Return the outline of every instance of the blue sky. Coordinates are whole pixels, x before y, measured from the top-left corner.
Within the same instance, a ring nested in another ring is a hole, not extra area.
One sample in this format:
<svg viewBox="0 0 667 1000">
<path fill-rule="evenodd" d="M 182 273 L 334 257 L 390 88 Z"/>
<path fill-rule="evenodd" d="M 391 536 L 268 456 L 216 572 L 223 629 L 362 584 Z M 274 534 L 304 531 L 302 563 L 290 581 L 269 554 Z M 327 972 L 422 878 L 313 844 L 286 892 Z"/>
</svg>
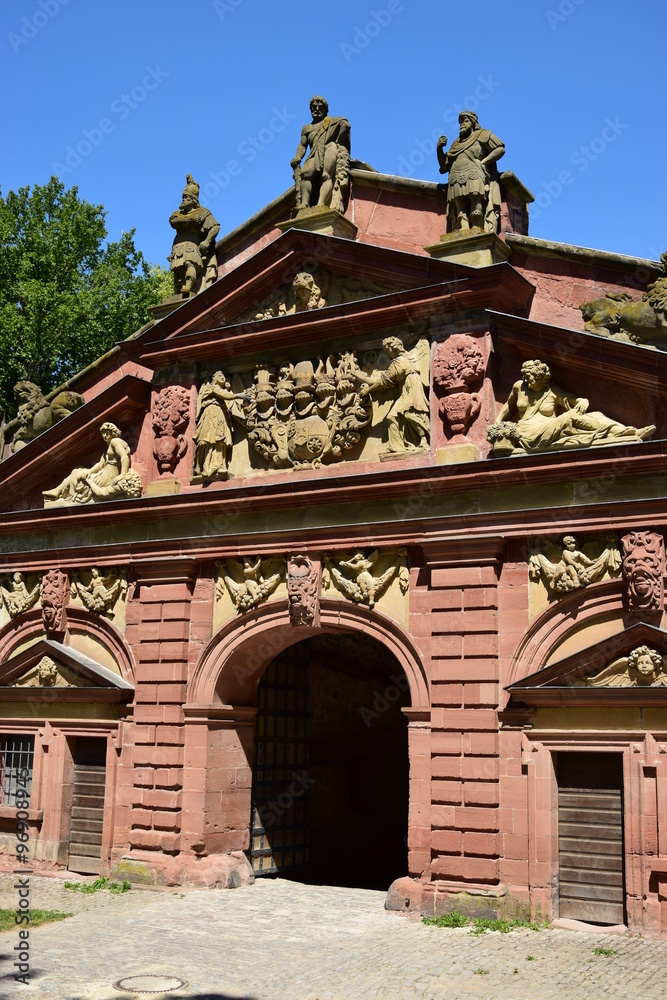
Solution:
<svg viewBox="0 0 667 1000">
<path fill-rule="evenodd" d="M 150 260 L 164 263 L 173 239 L 167 218 L 178 205 L 188 171 L 201 185 L 200 199 L 219 220 L 222 234 L 234 228 L 291 185 L 291 160 L 314 92 L 327 96 L 332 114 L 347 116 L 352 124 L 352 154 L 381 171 L 439 181 L 433 138 L 442 132 L 454 139 L 458 109 L 473 104 L 482 125 L 500 135 L 508 149 L 499 167 L 513 171 L 540 200 L 531 220 L 530 235 L 651 258 L 667 248 L 667 228 L 664 48 L 667 35 L 667 4 L 662 0 L 472 0 L 339 0 L 334 4 L 252 0 L 5 0 L 0 11 L 0 69 L 5 100 L 0 182 L 3 192 L 59 174 L 68 186 L 76 184 L 83 198 L 105 205 L 110 238 L 136 227 L 136 242 Z"/>
</svg>

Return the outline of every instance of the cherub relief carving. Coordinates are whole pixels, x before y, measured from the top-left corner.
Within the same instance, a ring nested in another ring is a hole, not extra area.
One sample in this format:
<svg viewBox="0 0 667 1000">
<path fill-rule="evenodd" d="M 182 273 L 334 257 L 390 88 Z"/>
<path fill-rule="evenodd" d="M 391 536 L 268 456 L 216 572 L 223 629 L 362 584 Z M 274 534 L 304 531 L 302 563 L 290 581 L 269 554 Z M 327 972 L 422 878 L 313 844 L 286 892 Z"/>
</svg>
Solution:
<svg viewBox="0 0 667 1000">
<path fill-rule="evenodd" d="M 607 546 L 597 558 L 592 558 L 578 549 L 575 537 L 570 535 L 564 536 L 562 542 L 563 546 L 560 560 L 554 563 L 541 553 L 531 554 L 529 561 L 529 575 L 532 580 L 542 580 L 552 596 L 557 596 L 585 586 L 600 579 L 608 572 L 617 575 L 622 562 L 615 535 L 611 534 L 607 536 Z"/>
<path fill-rule="evenodd" d="M 41 580 L 37 580 L 32 587 L 28 587 L 23 573 L 16 571 L 10 579 L 4 578 L 9 586 L 0 586 L 0 591 L 3 602 L 11 618 L 15 617 L 31 608 L 38 602 L 41 591 Z"/>
<path fill-rule="evenodd" d="M 275 558 L 264 558 L 260 555 L 254 558 L 245 556 L 241 561 L 236 560 L 216 561 L 218 579 L 216 583 L 216 596 L 220 600 L 226 588 L 236 609 L 241 612 L 247 611 L 257 606 L 274 592 L 284 577 L 285 571 L 284 560 Z"/>
<path fill-rule="evenodd" d="M 74 572 L 71 587 L 71 597 L 80 599 L 86 609 L 113 618 L 115 614 L 115 606 L 118 600 L 125 599 L 128 590 L 127 573 L 126 569 L 109 568 L 104 576 L 97 567 L 93 567 L 89 574 Z M 81 576 L 89 576 L 88 582 L 84 582 Z"/>
<path fill-rule="evenodd" d="M 40 687 L 65 686 L 64 679 L 60 678 L 58 665 L 51 657 L 43 656 L 36 666 L 29 671 L 22 677 L 15 681 L 12 686 Z"/>
<path fill-rule="evenodd" d="M 345 554 L 334 557 L 329 555 L 324 555 L 323 587 L 329 590 L 334 584 L 348 599 L 372 608 L 384 593 L 394 578 L 398 577 L 402 593 L 406 593 L 409 587 L 409 572 L 406 565 L 407 549 L 401 548 L 390 554 L 376 549 L 366 555 L 361 549 L 350 555 Z M 394 563 L 381 573 L 377 572 L 376 567 L 377 562 L 388 555 L 394 556 Z"/>
<path fill-rule="evenodd" d="M 631 651 L 629 655 L 618 658 L 594 676 L 584 678 L 577 682 L 577 686 L 604 687 L 628 687 L 667 686 L 667 660 L 664 655 L 655 649 L 642 645 Z"/>
</svg>

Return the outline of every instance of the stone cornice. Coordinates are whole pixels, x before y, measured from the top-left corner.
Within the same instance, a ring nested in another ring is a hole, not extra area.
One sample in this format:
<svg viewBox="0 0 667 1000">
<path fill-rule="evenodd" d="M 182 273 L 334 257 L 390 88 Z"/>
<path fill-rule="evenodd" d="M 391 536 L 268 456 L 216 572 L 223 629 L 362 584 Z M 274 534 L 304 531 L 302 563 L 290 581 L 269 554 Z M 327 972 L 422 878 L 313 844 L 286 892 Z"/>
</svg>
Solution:
<svg viewBox="0 0 667 1000">
<path fill-rule="evenodd" d="M 601 370 L 612 375 L 614 381 L 631 387 L 636 390 L 645 390 L 655 395 L 667 392 L 667 367 L 664 353 L 651 348 L 613 340 L 580 330 L 575 331 L 488 309 L 487 313 L 492 331 L 505 342 L 513 344 L 527 358 L 537 358 L 599 380 Z"/>
<path fill-rule="evenodd" d="M 646 271 L 646 282 L 658 276 L 664 271 L 659 261 L 573 245 L 517 234 L 507 234 L 506 240 L 511 249 L 531 255 L 555 258 L 571 262 L 579 266 L 584 265 L 598 268 L 602 266 L 630 273 L 634 273 L 641 269 Z"/>
<path fill-rule="evenodd" d="M 225 357 L 236 360 L 244 355 L 256 355 L 258 351 L 293 349 L 299 344 L 308 344 L 340 338 L 350 342 L 350 348 L 361 336 L 381 335 L 389 328 L 404 325 L 431 317 L 472 310 L 484 311 L 492 307 L 526 309 L 534 288 L 508 264 L 499 264 L 488 268 L 479 269 L 469 277 L 396 292 L 344 304 L 272 319 L 192 331 L 185 330 L 177 336 L 153 344 L 135 342 L 139 358 L 151 366 L 211 358 L 218 363 Z"/>
</svg>

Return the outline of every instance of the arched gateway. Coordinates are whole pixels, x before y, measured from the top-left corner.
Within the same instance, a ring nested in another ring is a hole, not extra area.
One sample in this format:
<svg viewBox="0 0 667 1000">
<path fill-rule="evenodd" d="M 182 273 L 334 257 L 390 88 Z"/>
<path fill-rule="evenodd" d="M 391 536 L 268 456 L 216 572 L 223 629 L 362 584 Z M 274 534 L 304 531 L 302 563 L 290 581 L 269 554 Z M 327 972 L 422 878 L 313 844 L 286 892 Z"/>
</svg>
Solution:
<svg viewBox="0 0 667 1000">
<path fill-rule="evenodd" d="M 385 887 L 395 878 L 409 873 L 409 849 L 429 807 L 428 788 L 419 778 L 420 735 L 430 728 L 427 685 L 421 654 L 413 639 L 394 621 L 379 611 L 323 601 L 319 627 L 291 626 L 284 602 L 270 603 L 222 629 L 204 651 L 193 677 L 186 713 L 186 758 L 191 787 L 184 787 L 184 847 L 207 854 L 247 851 L 256 874 L 281 873 L 308 880 Z"/>
<path fill-rule="evenodd" d="M 336 161 L 337 204 L 306 195 L 320 183 L 304 143 L 293 162 L 297 184 L 222 239 L 191 178 L 178 213 L 172 262 L 179 292 L 153 309 L 154 319 L 47 398 L 24 381 L 18 418 L 0 425 L 0 860 L 11 866 L 21 805 L 27 805 L 30 861 L 167 885 L 233 886 L 254 870 L 357 885 L 394 885 L 387 904 L 433 914 L 455 908 L 627 922 L 631 931 L 667 935 L 667 640 L 665 597 L 665 376 L 656 360 L 664 343 L 665 258 L 658 263 L 529 237 L 529 192 L 511 171 L 495 173 L 501 140 L 463 112 L 460 137 L 438 159 L 449 180 L 449 206 L 443 185 L 359 169 L 350 158 L 349 123 L 337 115 L 305 127 Z M 462 161 L 477 164 L 478 180 L 461 179 Z M 69 412 L 61 397 L 85 403 Z"/>
</svg>

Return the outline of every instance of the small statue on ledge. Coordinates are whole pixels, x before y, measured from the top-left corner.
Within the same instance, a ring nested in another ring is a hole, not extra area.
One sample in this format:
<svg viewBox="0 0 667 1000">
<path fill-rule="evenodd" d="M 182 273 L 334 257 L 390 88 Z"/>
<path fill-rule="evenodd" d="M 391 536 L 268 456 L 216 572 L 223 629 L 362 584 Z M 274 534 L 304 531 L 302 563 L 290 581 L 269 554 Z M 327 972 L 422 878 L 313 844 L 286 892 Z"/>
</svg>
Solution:
<svg viewBox="0 0 667 1000">
<path fill-rule="evenodd" d="M 494 453 L 503 454 L 502 439 L 496 432 L 515 412 L 519 417 L 514 427 L 514 453 L 538 452 L 605 445 L 638 443 L 651 437 L 657 428 L 652 424 L 641 428 L 625 425 L 606 416 L 600 411 L 588 412 L 589 401 L 582 397 L 577 397 L 551 384 L 551 372 L 548 365 L 538 360 L 525 361 L 521 368 L 522 378 L 514 384 L 507 401 L 486 434 L 492 443 Z"/>
<path fill-rule="evenodd" d="M 213 283 L 217 277 L 217 264 L 215 250 L 215 241 L 220 227 L 210 211 L 199 204 L 199 186 L 193 179 L 192 175 L 188 174 L 179 209 L 170 216 L 169 223 L 177 231 L 172 246 L 172 252 L 168 258 L 173 275 L 176 292 L 187 298 L 196 294 Z"/>
<path fill-rule="evenodd" d="M 323 98 L 315 95 L 309 103 L 313 122 L 303 127 L 300 142 L 295 155 L 290 164 L 293 170 L 296 190 L 296 212 L 315 207 L 327 207 L 344 215 L 349 186 L 350 164 L 350 122 L 345 118 L 328 116 L 328 102 Z M 305 160 L 301 162 L 307 152 Z"/>
<path fill-rule="evenodd" d="M 502 141 L 490 131 L 481 129 L 475 112 L 463 110 L 458 117 L 460 128 L 459 136 L 445 153 L 447 137 L 443 135 L 438 139 L 437 152 L 440 173 L 449 173 L 447 197 L 448 232 L 476 229 L 492 233 L 498 233 L 501 201 L 498 169 L 495 162 L 505 154 L 505 147 Z"/>
</svg>

